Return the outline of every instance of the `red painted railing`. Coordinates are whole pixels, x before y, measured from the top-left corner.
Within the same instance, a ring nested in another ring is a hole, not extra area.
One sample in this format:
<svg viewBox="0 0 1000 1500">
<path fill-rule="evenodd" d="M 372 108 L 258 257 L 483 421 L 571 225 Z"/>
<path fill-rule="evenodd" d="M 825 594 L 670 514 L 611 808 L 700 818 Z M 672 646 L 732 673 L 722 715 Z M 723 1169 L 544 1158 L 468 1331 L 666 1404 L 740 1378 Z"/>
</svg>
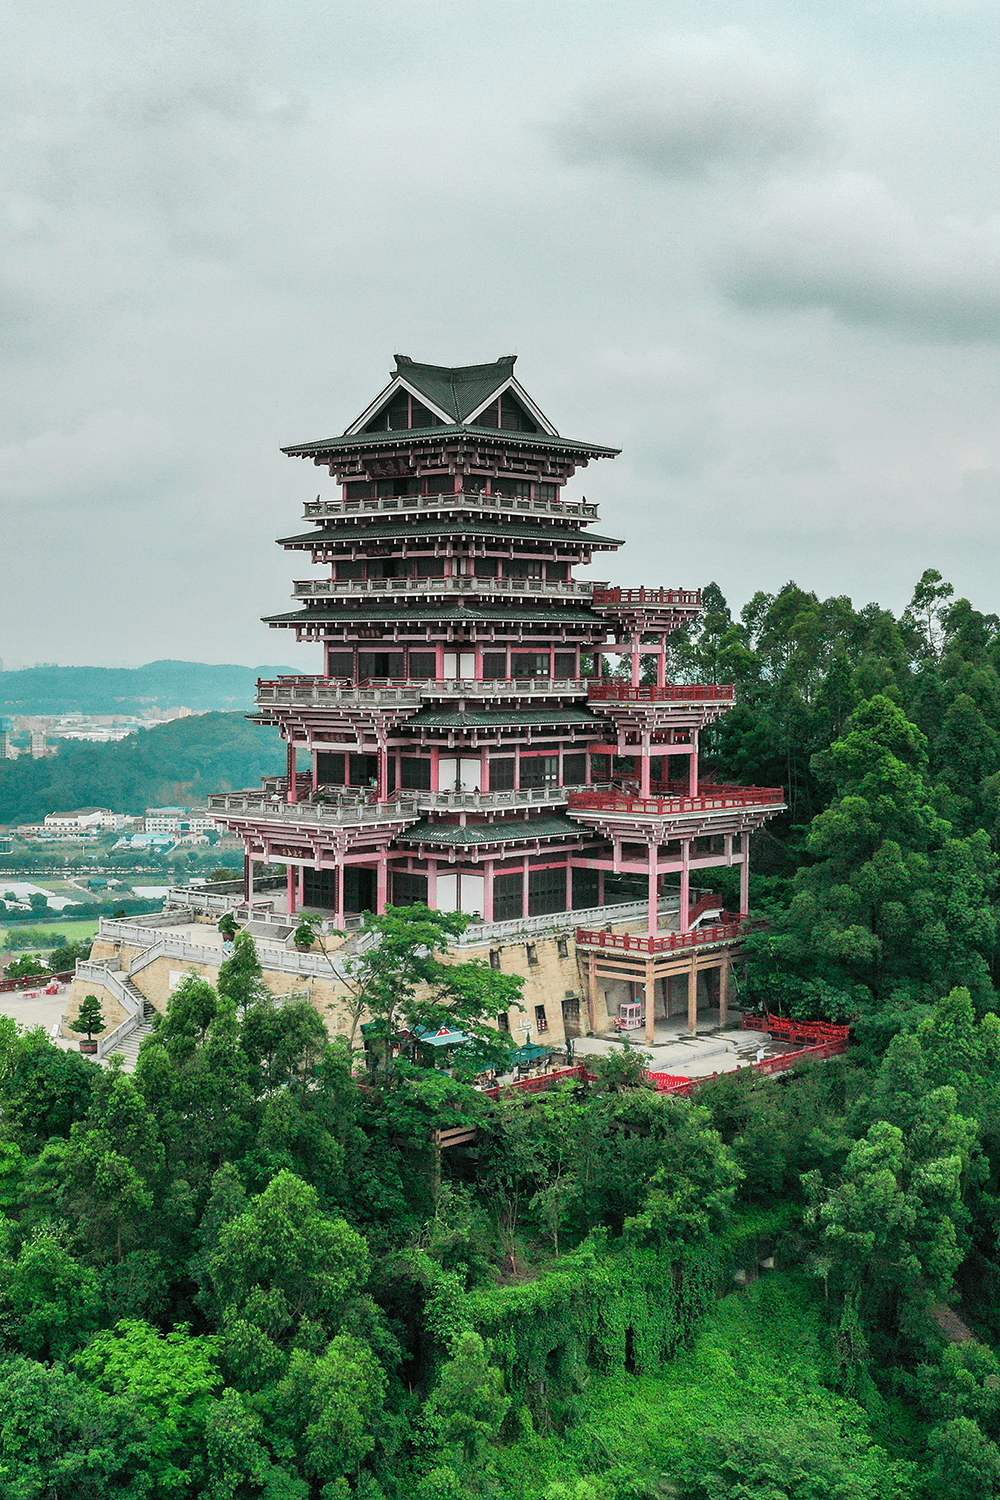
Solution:
<svg viewBox="0 0 1000 1500">
<path fill-rule="evenodd" d="M 569 1068 L 558 1070 L 532 1078 L 524 1079 L 507 1085 L 494 1087 L 483 1091 L 486 1096 L 495 1100 L 499 1098 L 500 1094 L 512 1091 L 522 1094 L 531 1094 L 545 1091 L 554 1085 L 575 1080 L 592 1083 L 597 1081 L 597 1075 L 590 1073 L 583 1064 Z"/>
<path fill-rule="evenodd" d="M 749 1065 L 752 1070 L 766 1075 L 770 1075 L 791 1069 L 806 1061 L 822 1059 L 846 1053 L 849 1043 L 847 1035 L 841 1038 L 822 1042 L 796 1051 L 767 1058 Z M 689 1097 L 700 1085 L 718 1078 L 720 1074 L 712 1074 L 710 1078 L 693 1078 L 656 1072 L 647 1072 L 646 1076 L 654 1085 L 658 1092 Z"/>
<path fill-rule="evenodd" d="M 738 938 L 743 924 L 739 918 L 733 916 L 728 921 L 709 925 L 687 933 L 669 933 L 654 937 L 597 930 L 577 929 L 576 944 L 621 952 L 632 952 L 650 954 L 664 953 L 714 943 L 731 942 Z"/>
<path fill-rule="evenodd" d="M 569 793 L 569 807 L 575 809 L 626 814 L 673 815 L 706 810 L 768 805 L 783 805 L 785 800 L 783 788 L 713 786 L 705 787 L 695 796 L 657 797 L 644 798 L 605 791 L 574 791 Z"/>
<path fill-rule="evenodd" d="M 821 1022 L 808 1022 L 774 1015 L 770 1013 L 758 1013 L 744 1012 L 742 1021 L 743 1029 L 762 1031 L 776 1037 L 795 1042 L 805 1042 L 812 1045 L 845 1040 L 849 1037 L 850 1026 Z"/>
<path fill-rule="evenodd" d="M 705 892 L 689 911 L 688 920 L 689 926 L 699 919 L 706 911 L 716 910 L 723 914 L 726 902 L 723 897 L 717 893 Z M 731 915 L 730 920 L 738 920 L 735 916 Z"/>
<path fill-rule="evenodd" d="M 702 601 L 701 590 L 691 590 L 606 587 L 594 587 L 593 601 L 594 605 L 637 604 L 695 607 L 700 609 Z"/>
<path fill-rule="evenodd" d="M 58 973 L 48 972 L 43 974 L 0 979 L 0 992 L 4 993 L 43 988 L 54 980 L 60 983 L 69 983 L 73 977 L 73 972 L 64 972 Z"/>
<path fill-rule="evenodd" d="M 734 701 L 735 689 L 733 685 L 693 684 L 668 684 L 662 687 L 652 686 L 633 686 L 629 683 L 613 681 L 597 681 L 589 683 L 588 694 L 590 701 L 615 701 L 645 703 L 680 701 Z"/>
</svg>

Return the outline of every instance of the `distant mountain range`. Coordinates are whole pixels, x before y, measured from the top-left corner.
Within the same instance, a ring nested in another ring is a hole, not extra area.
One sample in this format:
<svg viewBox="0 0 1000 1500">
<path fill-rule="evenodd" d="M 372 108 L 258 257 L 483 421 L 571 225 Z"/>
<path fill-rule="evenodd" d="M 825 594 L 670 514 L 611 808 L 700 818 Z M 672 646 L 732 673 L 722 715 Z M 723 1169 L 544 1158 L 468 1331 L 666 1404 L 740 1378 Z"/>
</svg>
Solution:
<svg viewBox="0 0 1000 1500">
<path fill-rule="evenodd" d="M 150 708 L 188 707 L 195 710 L 244 711 L 252 707 L 257 679 L 296 673 L 296 667 L 265 665 L 255 667 L 162 660 L 136 668 L 117 668 L 44 666 L 0 673 L 0 712 L 9 715 L 56 715 L 77 711 L 86 714 L 140 714 Z"/>
</svg>

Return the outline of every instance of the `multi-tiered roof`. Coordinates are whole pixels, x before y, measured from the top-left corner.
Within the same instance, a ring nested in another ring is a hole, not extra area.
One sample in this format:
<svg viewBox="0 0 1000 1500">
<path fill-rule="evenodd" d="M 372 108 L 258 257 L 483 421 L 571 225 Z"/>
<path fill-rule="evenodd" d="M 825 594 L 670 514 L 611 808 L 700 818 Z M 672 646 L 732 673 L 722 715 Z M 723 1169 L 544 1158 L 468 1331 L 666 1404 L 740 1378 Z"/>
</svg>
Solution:
<svg viewBox="0 0 1000 1500">
<path fill-rule="evenodd" d="M 688 877 L 694 865 L 746 862 L 746 834 L 780 806 L 780 793 L 698 786 L 698 733 L 732 703 L 731 688 L 667 683 L 667 638 L 701 609 L 697 590 L 613 588 L 574 576 L 599 552 L 617 550 L 620 540 L 592 532 L 597 507 L 564 494 L 575 470 L 618 450 L 561 436 L 514 375 L 515 357 L 453 370 L 398 357 L 388 384 L 342 435 L 284 449 L 328 471 L 340 493 L 306 504 L 307 530 L 280 539 L 287 551 L 306 553 L 326 572 L 294 583 L 297 609 L 268 617 L 268 623 L 324 645 L 324 673 L 259 684 L 259 719 L 277 726 L 290 747 L 289 775 L 280 786 L 212 799 L 218 811 L 246 843 L 248 858 L 281 859 L 290 865 L 289 899 L 330 909 L 341 924 L 352 911 L 420 900 L 477 913 L 492 922 L 605 904 L 615 883 L 642 875 L 650 890 L 650 937 L 657 937 L 658 888 L 664 872 L 681 872 L 680 930 L 689 927 Z M 631 655 L 631 682 L 608 681 L 602 663 L 607 653 Z M 642 657 L 655 657 L 656 685 L 643 685 Z M 309 775 L 293 769 L 298 755 L 309 756 Z M 670 777 L 677 756 L 685 770 L 681 785 Z"/>
</svg>

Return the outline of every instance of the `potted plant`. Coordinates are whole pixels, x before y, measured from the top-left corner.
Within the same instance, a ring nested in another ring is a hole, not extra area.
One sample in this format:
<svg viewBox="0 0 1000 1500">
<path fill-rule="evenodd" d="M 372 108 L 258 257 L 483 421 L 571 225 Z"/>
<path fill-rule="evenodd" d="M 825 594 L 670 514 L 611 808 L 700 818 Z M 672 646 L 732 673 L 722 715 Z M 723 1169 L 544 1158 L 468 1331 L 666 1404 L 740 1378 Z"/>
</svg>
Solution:
<svg viewBox="0 0 1000 1500">
<path fill-rule="evenodd" d="M 102 1032 L 105 1028 L 106 1023 L 102 1015 L 100 1002 L 94 994 L 88 994 L 82 1002 L 78 1017 L 71 1025 L 71 1029 L 78 1033 L 86 1033 L 86 1040 L 81 1040 L 79 1046 L 81 1053 L 96 1054 L 98 1047 L 97 1041 L 93 1039 L 93 1032 Z"/>
<path fill-rule="evenodd" d="M 233 941 L 239 929 L 232 912 L 226 912 L 220 919 L 217 925 L 219 932 L 226 941 Z"/>
<path fill-rule="evenodd" d="M 307 918 L 302 918 L 293 934 L 293 942 L 296 949 L 300 951 L 309 951 L 315 942 L 315 934 L 311 919 Z"/>
</svg>

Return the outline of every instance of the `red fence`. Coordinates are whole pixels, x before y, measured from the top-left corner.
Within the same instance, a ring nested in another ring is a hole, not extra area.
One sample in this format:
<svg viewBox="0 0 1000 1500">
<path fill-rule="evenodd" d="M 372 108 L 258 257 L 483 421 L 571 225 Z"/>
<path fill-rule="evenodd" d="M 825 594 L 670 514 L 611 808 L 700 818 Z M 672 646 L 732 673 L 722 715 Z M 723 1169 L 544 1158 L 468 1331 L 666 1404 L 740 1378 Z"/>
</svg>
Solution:
<svg viewBox="0 0 1000 1500">
<path fill-rule="evenodd" d="M 4 993 L 42 988 L 54 980 L 60 983 L 66 983 L 71 981 L 74 973 L 70 972 L 55 973 L 49 972 L 44 974 L 0 979 L 0 992 Z"/>
<path fill-rule="evenodd" d="M 597 1082 L 597 1076 L 589 1072 L 584 1064 L 558 1070 L 532 1078 L 524 1079 L 502 1087 L 498 1086 L 482 1091 L 486 1096 L 495 1100 L 499 1098 L 500 1094 L 512 1091 L 523 1094 L 532 1094 L 545 1091 L 554 1085 L 575 1080 L 582 1082 Z"/>
<path fill-rule="evenodd" d="M 593 600 L 594 605 L 639 604 L 693 607 L 700 609 L 702 601 L 701 590 L 690 590 L 608 587 L 594 587 Z"/>
<path fill-rule="evenodd" d="M 626 682 L 602 681 L 589 683 L 588 696 L 591 701 L 616 701 L 646 703 L 681 701 L 734 701 L 735 690 L 733 685 L 669 684 L 662 687 L 652 686 L 632 686 Z"/>
<path fill-rule="evenodd" d="M 760 1060 L 749 1065 L 752 1070 L 769 1076 L 795 1067 L 806 1061 L 823 1059 L 846 1053 L 849 1043 L 847 1033 L 849 1029 L 845 1027 L 843 1037 L 822 1042 L 791 1052 Z M 654 1085 L 658 1092 L 689 1096 L 704 1083 L 721 1076 L 713 1073 L 710 1078 L 691 1078 L 663 1073 L 647 1072 L 647 1077 Z"/>
<path fill-rule="evenodd" d="M 820 1022 L 808 1022 L 777 1016 L 770 1013 L 765 1014 L 745 1012 L 742 1021 L 743 1029 L 762 1031 L 784 1040 L 812 1045 L 827 1042 L 846 1041 L 850 1030 L 849 1026 Z"/>
<path fill-rule="evenodd" d="M 569 803 L 570 809 L 589 810 L 627 815 L 637 814 L 667 816 L 708 810 L 767 805 L 784 805 L 785 798 L 783 788 L 713 786 L 702 789 L 697 796 L 652 797 L 648 798 L 605 791 L 570 791 Z"/>
<path fill-rule="evenodd" d="M 742 925 L 739 917 L 723 914 L 732 918 L 727 921 L 709 925 L 687 933 L 670 933 L 655 937 L 578 928 L 576 936 L 577 944 L 615 951 L 654 954 L 686 949 L 701 945 L 734 941 L 739 936 Z"/>
</svg>

